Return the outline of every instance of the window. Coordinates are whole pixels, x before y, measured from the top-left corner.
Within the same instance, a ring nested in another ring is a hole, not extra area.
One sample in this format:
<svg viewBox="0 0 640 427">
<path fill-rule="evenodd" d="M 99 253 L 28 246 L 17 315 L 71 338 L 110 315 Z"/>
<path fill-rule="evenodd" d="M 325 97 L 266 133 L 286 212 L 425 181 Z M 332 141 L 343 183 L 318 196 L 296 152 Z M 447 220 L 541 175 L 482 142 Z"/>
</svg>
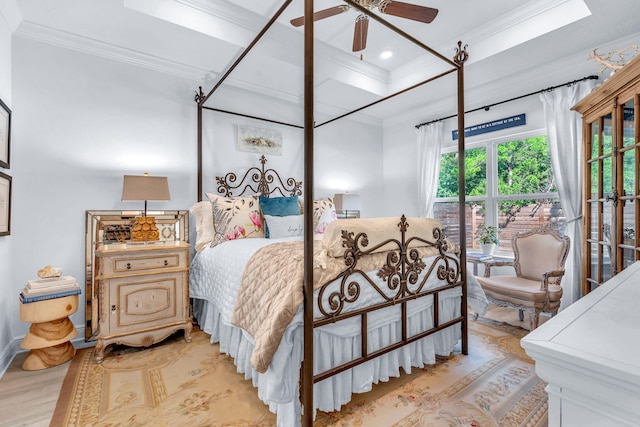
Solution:
<svg viewBox="0 0 640 427">
<path fill-rule="evenodd" d="M 528 138 L 512 140 L 498 140 L 474 144 L 465 151 L 465 168 L 466 222 L 467 248 L 479 249 L 479 244 L 475 232 L 479 226 L 484 223 L 497 226 L 500 231 L 500 251 L 511 252 L 511 237 L 517 233 L 538 228 L 546 223 L 551 223 L 553 228 L 564 232 L 566 222 L 559 201 L 551 166 L 549 149 L 546 136 L 533 136 Z M 458 154 L 456 148 L 443 150 L 438 188 L 433 215 L 444 223 L 447 236 L 458 244 L 459 213 L 458 202 Z"/>
</svg>

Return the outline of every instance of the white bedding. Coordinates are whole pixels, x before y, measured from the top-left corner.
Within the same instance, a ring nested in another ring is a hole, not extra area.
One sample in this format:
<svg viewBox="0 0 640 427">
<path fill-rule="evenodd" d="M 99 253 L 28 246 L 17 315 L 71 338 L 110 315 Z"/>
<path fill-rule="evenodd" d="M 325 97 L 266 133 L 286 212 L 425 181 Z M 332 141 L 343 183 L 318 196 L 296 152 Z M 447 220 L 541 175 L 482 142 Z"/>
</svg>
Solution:
<svg viewBox="0 0 640 427">
<path fill-rule="evenodd" d="M 190 295 L 194 300 L 194 314 L 201 328 L 211 335 L 211 342 L 220 342 L 220 350 L 232 356 L 240 372 L 252 379 L 260 397 L 277 416 L 279 426 L 294 426 L 300 424 L 300 409 L 298 383 L 302 358 L 302 308 L 298 312 L 289 326 L 267 372 L 261 374 L 254 371 L 249 364 L 254 341 L 249 334 L 231 324 L 234 305 L 244 266 L 255 252 L 263 246 L 282 241 L 300 240 L 300 237 L 276 239 L 243 239 L 229 241 L 198 253 L 191 264 L 190 283 Z M 372 384 L 398 376 L 400 367 L 411 373 L 411 367 L 435 363 L 436 354 L 449 355 L 460 338 L 460 325 L 456 325 L 314 385 L 314 407 L 326 411 L 337 410 L 351 398 L 351 394 L 370 390 Z M 355 319 L 315 329 L 314 335 L 317 348 L 333 350 L 318 352 L 314 358 L 314 370 L 318 372 L 352 359 L 359 355 L 359 321 Z M 399 307 L 395 306 L 370 315 L 369 326 L 369 345 L 372 350 L 399 340 Z M 410 335 L 432 325 L 432 297 L 425 297 L 419 306 L 415 300 L 409 308 L 409 323 Z M 445 322 L 460 315 L 460 287 L 440 294 L 440 321 Z M 487 303 L 485 296 L 473 275 L 468 274 L 468 304 L 481 315 L 486 311 Z M 359 301 L 369 304 L 377 294 L 364 292 Z M 371 289 L 363 285 L 363 290 Z"/>
</svg>

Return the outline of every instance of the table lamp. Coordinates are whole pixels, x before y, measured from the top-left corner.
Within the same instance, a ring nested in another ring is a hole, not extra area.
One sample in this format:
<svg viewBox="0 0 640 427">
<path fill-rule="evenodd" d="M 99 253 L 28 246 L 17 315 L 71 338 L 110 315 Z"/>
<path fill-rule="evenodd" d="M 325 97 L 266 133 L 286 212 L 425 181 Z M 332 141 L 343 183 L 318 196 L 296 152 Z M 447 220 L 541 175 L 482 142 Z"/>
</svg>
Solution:
<svg viewBox="0 0 640 427">
<path fill-rule="evenodd" d="M 142 176 L 125 175 L 123 183 L 122 201 L 140 201 L 144 200 L 144 216 L 135 218 L 135 222 L 131 232 L 131 241 L 144 241 L 159 240 L 159 232 L 155 223 L 155 217 L 147 217 L 147 200 L 161 201 L 170 200 L 170 197 L 167 177 L 150 176 L 146 173 Z"/>
<path fill-rule="evenodd" d="M 359 195 L 350 193 L 338 193 L 340 194 L 335 194 L 333 199 L 336 211 L 339 214 L 344 214 L 344 218 L 349 218 L 351 212 L 351 217 L 359 218 L 360 214 L 360 202 Z"/>
</svg>

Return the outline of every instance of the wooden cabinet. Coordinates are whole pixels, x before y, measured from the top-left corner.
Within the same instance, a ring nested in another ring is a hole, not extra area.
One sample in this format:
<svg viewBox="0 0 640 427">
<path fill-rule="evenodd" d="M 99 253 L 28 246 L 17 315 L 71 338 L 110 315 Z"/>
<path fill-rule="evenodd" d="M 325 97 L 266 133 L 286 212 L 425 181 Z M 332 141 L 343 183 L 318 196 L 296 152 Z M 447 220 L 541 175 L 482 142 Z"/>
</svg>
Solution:
<svg viewBox="0 0 640 427">
<path fill-rule="evenodd" d="M 97 268 L 97 278 L 99 289 L 99 327 L 96 346 L 96 362 L 101 363 L 104 357 L 104 350 L 108 345 L 117 343 L 133 346 L 149 346 L 164 339 L 177 330 L 183 329 L 187 343 L 191 341 L 192 319 L 190 315 L 188 279 L 189 263 L 189 246 L 182 242 L 166 242 L 168 243 L 107 245 L 96 250 Z"/>
<path fill-rule="evenodd" d="M 639 216 L 640 208 L 639 170 L 640 152 L 639 136 L 640 96 L 640 56 L 638 56 L 572 108 L 583 116 L 583 152 L 584 156 L 582 269 L 583 273 L 582 294 L 586 294 L 635 262 L 640 259 L 640 240 L 636 232 L 640 224 Z"/>
</svg>

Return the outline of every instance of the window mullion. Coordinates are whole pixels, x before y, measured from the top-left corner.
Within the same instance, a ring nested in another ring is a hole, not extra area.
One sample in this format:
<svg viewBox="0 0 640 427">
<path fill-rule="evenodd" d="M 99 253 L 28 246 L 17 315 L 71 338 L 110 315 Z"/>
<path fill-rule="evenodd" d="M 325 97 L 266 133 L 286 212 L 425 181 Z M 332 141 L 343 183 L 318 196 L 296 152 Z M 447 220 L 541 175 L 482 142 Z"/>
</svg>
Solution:
<svg viewBox="0 0 640 427">
<path fill-rule="evenodd" d="M 496 199 L 497 195 L 497 149 L 495 143 L 488 143 L 486 147 L 486 155 L 487 163 L 486 168 L 487 190 L 487 197 L 485 207 L 485 220 L 488 225 L 498 226 L 498 208 Z"/>
</svg>

